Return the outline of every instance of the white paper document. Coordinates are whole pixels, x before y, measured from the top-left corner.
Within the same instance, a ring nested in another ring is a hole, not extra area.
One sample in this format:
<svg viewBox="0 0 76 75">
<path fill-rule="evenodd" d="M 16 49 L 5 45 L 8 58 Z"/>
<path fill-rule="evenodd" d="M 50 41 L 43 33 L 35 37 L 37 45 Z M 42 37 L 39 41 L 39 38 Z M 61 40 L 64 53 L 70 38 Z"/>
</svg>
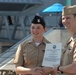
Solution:
<svg viewBox="0 0 76 75">
<path fill-rule="evenodd" d="M 62 43 L 58 43 L 54 44 L 46 44 L 46 46 L 43 60 L 42 65 L 43 66 L 49 67 L 53 67 L 55 65 L 59 65 L 60 64 L 61 54 L 62 47 Z"/>
</svg>

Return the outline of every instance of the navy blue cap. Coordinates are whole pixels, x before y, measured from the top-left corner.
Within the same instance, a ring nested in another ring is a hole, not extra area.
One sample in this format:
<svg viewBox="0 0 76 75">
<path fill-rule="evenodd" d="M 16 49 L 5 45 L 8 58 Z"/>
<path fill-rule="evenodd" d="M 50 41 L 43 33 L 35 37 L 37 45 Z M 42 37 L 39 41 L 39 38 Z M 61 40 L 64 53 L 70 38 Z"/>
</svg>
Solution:
<svg viewBox="0 0 76 75">
<path fill-rule="evenodd" d="M 45 23 L 42 17 L 41 17 L 37 15 L 36 15 L 32 21 L 33 24 L 41 24 L 45 29 Z"/>
</svg>

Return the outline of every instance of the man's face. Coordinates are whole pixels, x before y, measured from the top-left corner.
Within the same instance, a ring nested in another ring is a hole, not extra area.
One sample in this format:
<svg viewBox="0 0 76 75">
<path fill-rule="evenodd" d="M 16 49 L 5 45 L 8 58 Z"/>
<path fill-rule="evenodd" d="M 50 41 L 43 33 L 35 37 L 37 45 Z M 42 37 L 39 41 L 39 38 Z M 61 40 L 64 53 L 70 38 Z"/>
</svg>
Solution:
<svg viewBox="0 0 76 75">
<path fill-rule="evenodd" d="M 76 17 L 73 16 L 75 15 L 64 15 L 66 16 L 62 16 L 62 22 L 64 26 L 65 28 L 66 26 L 66 28 L 71 30 L 76 29 Z"/>
</svg>

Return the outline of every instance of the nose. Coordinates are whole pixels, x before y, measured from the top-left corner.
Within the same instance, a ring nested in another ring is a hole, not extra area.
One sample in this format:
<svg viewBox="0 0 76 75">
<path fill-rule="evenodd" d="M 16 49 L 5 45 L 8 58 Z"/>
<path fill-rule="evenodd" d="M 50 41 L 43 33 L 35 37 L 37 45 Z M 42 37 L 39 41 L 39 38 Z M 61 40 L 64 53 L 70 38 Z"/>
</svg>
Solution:
<svg viewBox="0 0 76 75">
<path fill-rule="evenodd" d="M 37 31 L 37 28 L 35 28 L 34 31 Z"/>
</svg>

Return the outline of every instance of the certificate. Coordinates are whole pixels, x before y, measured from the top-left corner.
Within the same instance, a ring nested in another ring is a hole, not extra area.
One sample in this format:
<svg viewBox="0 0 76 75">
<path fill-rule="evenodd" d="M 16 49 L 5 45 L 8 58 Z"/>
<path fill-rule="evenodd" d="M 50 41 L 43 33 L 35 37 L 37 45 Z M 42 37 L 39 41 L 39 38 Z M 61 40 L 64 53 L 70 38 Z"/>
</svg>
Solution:
<svg viewBox="0 0 76 75">
<path fill-rule="evenodd" d="M 43 66 L 49 67 L 53 67 L 55 65 L 59 65 L 60 64 L 61 54 L 62 47 L 62 43 L 58 43 L 54 44 L 46 44 L 46 46 L 43 60 L 42 65 Z"/>
</svg>

